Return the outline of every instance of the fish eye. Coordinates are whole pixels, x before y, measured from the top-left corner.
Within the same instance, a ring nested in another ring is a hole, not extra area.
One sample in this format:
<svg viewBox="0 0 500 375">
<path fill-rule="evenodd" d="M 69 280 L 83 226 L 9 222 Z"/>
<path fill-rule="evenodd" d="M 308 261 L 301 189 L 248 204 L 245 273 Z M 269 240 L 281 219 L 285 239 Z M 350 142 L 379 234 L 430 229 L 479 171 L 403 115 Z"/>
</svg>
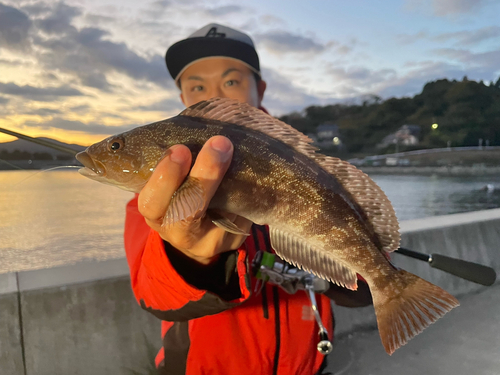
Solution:
<svg viewBox="0 0 500 375">
<path fill-rule="evenodd" d="M 110 151 L 115 151 L 115 152 L 123 148 L 124 144 L 123 140 L 118 138 L 114 139 L 109 142 L 108 143 L 108 147 Z"/>
</svg>

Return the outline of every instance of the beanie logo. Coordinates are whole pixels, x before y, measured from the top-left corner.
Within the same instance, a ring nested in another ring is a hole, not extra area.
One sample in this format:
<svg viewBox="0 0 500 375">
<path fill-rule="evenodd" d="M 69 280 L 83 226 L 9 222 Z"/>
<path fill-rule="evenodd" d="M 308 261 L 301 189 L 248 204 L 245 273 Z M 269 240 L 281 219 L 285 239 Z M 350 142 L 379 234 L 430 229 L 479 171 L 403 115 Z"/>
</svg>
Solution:
<svg viewBox="0 0 500 375">
<path fill-rule="evenodd" d="M 218 33 L 216 27 L 212 27 L 205 36 L 206 37 L 221 37 L 223 38 L 227 35 L 224 33 Z"/>
</svg>

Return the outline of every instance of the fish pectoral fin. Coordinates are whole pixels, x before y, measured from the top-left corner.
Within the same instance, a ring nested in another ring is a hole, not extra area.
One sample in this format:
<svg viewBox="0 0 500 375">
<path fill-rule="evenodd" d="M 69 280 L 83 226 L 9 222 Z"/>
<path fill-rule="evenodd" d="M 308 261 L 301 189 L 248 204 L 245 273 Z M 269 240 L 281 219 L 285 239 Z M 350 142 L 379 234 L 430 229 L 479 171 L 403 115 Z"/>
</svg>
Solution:
<svg viewBox="0 0 500 375">
<path fill-rule="evenodd" d="M 195 218 L 204 209 L 205 203 L 205 192 L 203 187 L 198 179 L 189 176 L 186 180 L 173 195 L 163 221 L 163 226 L 170 226 L 178 222 L 190 218 Z"/>
<path fill-rule="evenodd" d="M 402 284 L 403 288 L 369 288 L 372 292 L 375 311 L 381 341 L 387 353 L 391 355 L 396 350 L 452 309 L 459 305 L 457 299 L 439 287 L 410 273 L 403 270 L 398 270 L 390 284 Z"/>
<path fill-rule="evenodd" d="M 238 235 L 242 235 L 249 236 L 250 234 L 241 229 L 229 219 L 212 210 L 207 210 L 207 216 L 209 216 L 213 224 L 222 229 L 230 233 Z"/>
<path fill-rule="evenodd" d="M 324 250 L 313 247 L 307 241 L 300 237 L 290 233 L 274 228 L 270 227 L 270 233 L 271 245 L 278 255 L 286 261 L 319 277 L 351 290 L 357 290 L 357 274 L 339 261 L 335 260 L 331 254 Z"/>
</svg>

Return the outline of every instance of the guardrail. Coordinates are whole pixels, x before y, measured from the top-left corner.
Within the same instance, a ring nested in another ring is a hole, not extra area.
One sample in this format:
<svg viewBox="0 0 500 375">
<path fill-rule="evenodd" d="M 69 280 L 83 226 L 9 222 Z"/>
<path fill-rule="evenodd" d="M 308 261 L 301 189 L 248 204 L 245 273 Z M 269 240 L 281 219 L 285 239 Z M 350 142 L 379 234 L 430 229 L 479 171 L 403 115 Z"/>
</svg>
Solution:
<svg viewBox="0 0 500 375">
<path fill-rule="evenodd" d="M 500 146 L 470 146 L 468 147 L 459 147 L 439 148 L 429 149 L 415 150 L 396 153 L 390 154 L 367 156 L 362 159 L 357 158 L 348 160 L 350 162 L 354 163 L 359 162 L 365 160 L 369 161 L 386 159 L 387 158 L 399 158 L 408 156 L 417 155 L 439 153 L 458 151 L 466 151 L 489 150 L 500 150 Z"/>
</svg>

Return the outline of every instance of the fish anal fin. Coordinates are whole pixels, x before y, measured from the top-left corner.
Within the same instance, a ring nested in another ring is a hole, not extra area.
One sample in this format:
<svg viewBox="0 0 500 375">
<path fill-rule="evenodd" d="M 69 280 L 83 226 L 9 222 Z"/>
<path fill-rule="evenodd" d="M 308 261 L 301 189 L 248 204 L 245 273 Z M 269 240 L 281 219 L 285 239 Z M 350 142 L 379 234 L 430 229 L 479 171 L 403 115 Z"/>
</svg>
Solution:
<svg viewBox="0 0 500 375">
<path fill-rule="evenodd" d="M 249 236 L 250 234 L 239 228 L 237 225 L 227 218 L 212 210 L 208 209 L 207 212 L 207 216 L 211 219 L 213 224 L 222 229 L 230 233 L 241 235 Z"/>
<path fill-rule="evenodd" d="M 402 284 L 407 285 L 396 295 L 386 295 L 388 290 L 371 288 L 379 333 L 386 352 L 390 355 L 397 349 L 402 346 L 448 312 L 459 305 L 458 300 L 443 289 L 412 274 L 400 269 L 397 274 L 397 279 L 402 279 Z M 390 290 L 396 292 L 396 288 Z"/>
<path fill-rule="evenodd" d="M 199 180 L 189 176 L 186 180 L 173 195 L 163 221 L 163 226 L 170 226 L 180 221 L 196 217 L 203 211 L 205 204 L 205 194 L 204 189 Z"/>
<path fill-rule="evenodd" d="M 357 290 L 357 275 L 354 271 L 337 261 L 327 252 L 323 250 L 314 248 L 303 239 L 293 234 L 277 229 L 270 227 L 270 233 L 271 245 L 279 256 L 286 261 L 298 267 L 314 274 L 324 279 L 351 290 Z"/>
</svg>

